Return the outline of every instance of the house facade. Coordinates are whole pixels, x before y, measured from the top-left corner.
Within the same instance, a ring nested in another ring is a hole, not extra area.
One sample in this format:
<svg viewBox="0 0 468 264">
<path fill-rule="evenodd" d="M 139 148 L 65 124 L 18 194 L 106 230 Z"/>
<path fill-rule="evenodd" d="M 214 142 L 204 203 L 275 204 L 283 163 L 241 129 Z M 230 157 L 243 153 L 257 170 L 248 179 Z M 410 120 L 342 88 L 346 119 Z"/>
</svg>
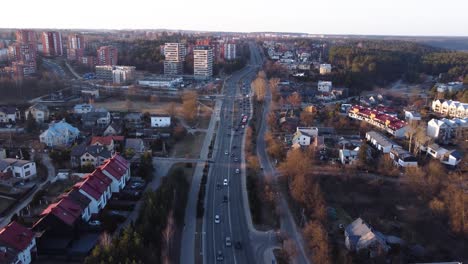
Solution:
<svg viewBox="0 0 468 264">
<path fill-rule="evenodd" d="M 442 147 L 441 147 L 437 144 L 432 144 L 428 146 L 427 147 L 426 153 L 434 158 L 434 159 L 438 159 L 441 163 L 446 164 L 444 165 L 454 166 L 458 165 L 461 161 L 463 157 L 463 155 L 459 152 L 455 150 L 448 150 Z"/>
<path fill-rule="evenodd" d="M 21 118 L 20 117 L 19 111 L 16 107 L 8 106 L 0 106 L 0 123 L 16 123 L 17 119 Z"/>
<path fill-rule="evenodd" d="M 43 143 L 49 147 L 60 146 L 64 146 L 69 145 L 74 142 L 79 135 L 80 131 L 76 128 L 67 123 L 67 122 L 63 120 L 58 122 L 51 122 L 48 129 L 42 133 L 39 137 L 41 143 Z"/>
<path fill-rule="evenodd" d="M 94 106 L 90 104 L 79 104 L 74 106 L 74 113 L 77 114 L 83 114 L 88 113 L 94 111 Z"/>
<path fill-rule="evenodd" d="M 314 127 L 297 127 L 292 139 L 292 144 L 298 144 L 302 146 L 309 146 L 314 140 L 318 135 L 318 128 Z"/>
<path fill-rule="evenodd" d="M 389 153 L 393 147 L 398 147 L 399 145 L 389 139 L 385 136 L 378 132 L 374 131 L 370 131 L 366 133 L 366 140 L 378 150 L 384 153 Z"/>
<path fill-rule="evenodd" d="M 27 109 L 25 112 L 26 119 L 30 113 L 34 119 L 35 119 L 37 123 L 43 123 L 49 120 L 49 110 L 47 106 L 42 104 L 35 104 Z"/>
<path fill-rule="evenodd" d="M 0 254 L 0 263 L 15 263 L 27 264 L 31 263 L 34 258 L 36 254 L 36 241 L 35 237 L 34 232 L 27 228 L 14 221 L 6 226 L 0 230 L 0 251 L 5 254 Z M 6 261 L 3 261 L 6 254 L 11 254 L 12 257 Z"/>
<path fill-rule="evenodd" d="M 360 218 L 358 218 L 345 228 L 345 244 L 348 250 L 358 252 L 365 249 L 369 250 L 372 256 L 380 255 L 381 253 L 386 252 L 390 249 L 385 240 L 385 237 L 380 233 L 374 230 L 366 223 Z"/>
<path fill-rule="evenodd" d="M 155 128 L 160 127 L 167 127 L 171 126 L 171 117 L 167 116 L 151 116 L 151 127 Z"/>
<path fill-rule="evenodd" d="M 468 118 L 468 103 L 462 103 L 458 101 L 446 100 L 448 101 L 441 99 L 437 99 L 432 102 L 431 109 L 435 112 L 445 116 L 460 118 Z"/>
<path fill-rule="evenodd" d="M 391 159 L 393 160 L 394 164 L 400 167 L 417 167 L 418 165 L 416 157 L 415 157 L 410 153 L 402 148 L 398 146 L 399 147 L 393 147 L 390 152 L 389 154 Z"/>
<path fill-rule="evenodd" d="M 453 138 L 457 137 L 466 137 L 468 132 L 468 118 L 461 119 L 457 118 L 449 119 L 443 118 L 441 119 L 431 119 L 427 124 L 427 135 L 430 137 L 435 139 L 440 142 L 445 143 L 449 143 Z"/>
<path fill-rule="evenodd" d="M 332 82 L 330 81 L 318 81 L 318 85 L 317 87 L 319 92 L 331 92 L 332 88 Z"/>
<path fill-rule="evenodd" d="M 36 163 L 33 161 L 8 158 L 6 159 L 0 160 L 3 164 L 7 164 L 7 170 L 9 169 L 15 178 L 28 179 L 32 177 L 36 176 L 37 172 Z"/>
</svg>

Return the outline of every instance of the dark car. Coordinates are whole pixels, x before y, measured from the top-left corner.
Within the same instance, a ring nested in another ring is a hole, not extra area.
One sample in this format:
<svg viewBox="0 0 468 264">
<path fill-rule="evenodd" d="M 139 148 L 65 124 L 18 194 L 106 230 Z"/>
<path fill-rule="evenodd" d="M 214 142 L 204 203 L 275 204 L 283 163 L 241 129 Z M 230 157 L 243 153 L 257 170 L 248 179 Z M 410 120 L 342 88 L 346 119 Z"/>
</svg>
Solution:
<svg viewBox="0 0 468 264">
<path fill-rule="evenodd" d="M 226 203 L 228 202 L 228 198 L 225 194 L 223 197 L 223 202 Z"/>
<path fill-rule="evenodd" d="M 216 260 L 219 261 L 223 261 L 224 259 L 223 253 L 220 251 L 218 251 L 217 254 Z"/>
<path fill-rule="evenodd" d="M 236 242 L 234 247 L 236 247 L 234 248 L 239 250 L 242 249 L 242 245 L 240 241 L 238 241 Z"/>
</svg>

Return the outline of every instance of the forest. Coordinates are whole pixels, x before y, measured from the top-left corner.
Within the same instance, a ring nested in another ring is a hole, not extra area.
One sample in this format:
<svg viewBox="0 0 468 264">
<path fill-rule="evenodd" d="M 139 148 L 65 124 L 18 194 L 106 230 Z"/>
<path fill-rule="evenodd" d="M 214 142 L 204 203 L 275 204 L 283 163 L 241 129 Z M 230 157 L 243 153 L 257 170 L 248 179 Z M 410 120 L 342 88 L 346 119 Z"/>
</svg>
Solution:
<svg viewBox="0 0 468 264">
<path fill-rule="evenodd" d="M 329 52 L 329 62 L 333 64 L 337 70 L 332 73 L 331 78 L 336 83 L 350 88 L 351 93 L 357 93 L 362 90 L 372 89 L 374 85 L 384 86 L 394 81 L 401 79 L 410 83 L 415 83 L 421 81 L 421 74 L 436 75 L 442 74 L 440 81 L 454 81 L 459 79 L 463 79 L 468 74 L 468 53 L 451 51 L 441 49 L 417 43 L 401 41 L 386 41 L 374 40 L 358 41 L 354 40 L 348 42 L 330 47 Z"/>
</svg>

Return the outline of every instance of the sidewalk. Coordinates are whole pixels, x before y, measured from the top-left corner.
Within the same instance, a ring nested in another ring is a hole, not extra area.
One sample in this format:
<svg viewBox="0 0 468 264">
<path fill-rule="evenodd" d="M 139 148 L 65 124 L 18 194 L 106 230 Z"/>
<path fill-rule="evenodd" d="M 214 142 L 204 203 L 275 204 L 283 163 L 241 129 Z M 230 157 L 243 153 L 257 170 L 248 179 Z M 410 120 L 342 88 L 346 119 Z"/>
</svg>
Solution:
<svg viewBox="0 0 468 264">
<path fill-rule="evenodd" d="M 197 217 L 196 212 L 198 200 L 198 195 L 205 162 L 198 162 L 195 169 L 190 188 L 187 206 L 185 212 L 184 221 L 185 225 L 183 230 L 180 253 L 180 263 L 187 264 L 193 264 L 195 257 L 195 237 Z M 206 160 L 208 157 L 209 148 L 214 132 L 216 123 L 219 118 L 218 113 L 221 106 L 221 100 L 217 99 L 204 140 L 200 155 L 200 160 Z"/>
</svg>

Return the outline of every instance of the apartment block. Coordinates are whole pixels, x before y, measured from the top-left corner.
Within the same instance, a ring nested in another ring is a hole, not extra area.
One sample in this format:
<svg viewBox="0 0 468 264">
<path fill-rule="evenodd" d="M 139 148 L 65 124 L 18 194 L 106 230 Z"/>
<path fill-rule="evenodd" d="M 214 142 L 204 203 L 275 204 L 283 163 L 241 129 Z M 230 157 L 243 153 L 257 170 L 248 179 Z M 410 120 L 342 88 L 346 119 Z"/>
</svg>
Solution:
<svg viewBox="0 0 468 264">
<path fill-rule="evenodd" d="M 203 78 L 211 77 L 213 74 L 213 50 L 211 47 L 207 46 L 198 46 L 193 49 L 194 58 L 194 76 L 197 77 L 205 77 Z"/>
<path fill-rule="evenodd" d="M 42 32 L 41 37 L 42 42 L 43 54 L 46 56 L 62 56 L 63 54 L 62 36 L 60 32 L 52 31 L 48 31 L 50 32 Z"/>
<path fill-rule="evenodd" d="M 100 65 L 106 65 L 113 66 L 118 64 L 118 51 L 116 47 L 110 46 L 101 46 L 97 51 L 97 64 Z"/>
<path fill-rule="evenodd" d="M 185 60 L 186 53 L 186 49 L 184 44 L 180 43 L 166 43 L 164 47 L 164 53 L 165 57 L 164 64 L 164 74 L 169 75 L 179 75 L 183 74 L 183 64 Z"/>
</svg>

